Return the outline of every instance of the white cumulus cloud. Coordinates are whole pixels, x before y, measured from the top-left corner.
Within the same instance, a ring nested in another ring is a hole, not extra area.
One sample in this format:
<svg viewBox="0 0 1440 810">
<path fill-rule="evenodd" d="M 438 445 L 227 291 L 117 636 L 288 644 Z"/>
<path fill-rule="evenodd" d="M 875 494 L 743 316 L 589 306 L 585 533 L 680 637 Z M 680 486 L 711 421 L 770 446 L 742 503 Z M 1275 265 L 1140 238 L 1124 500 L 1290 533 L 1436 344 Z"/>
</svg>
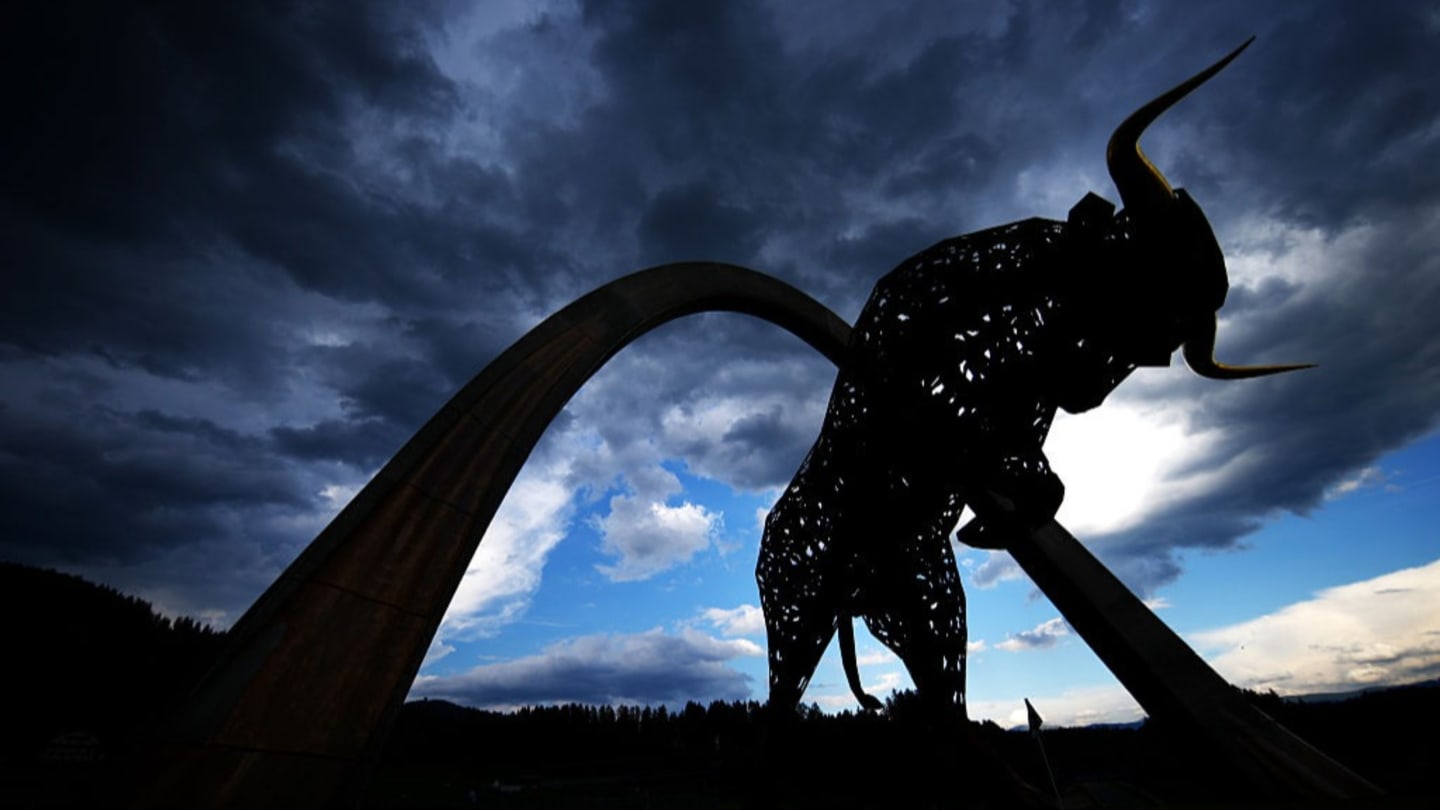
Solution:
<svg viewBox="0 0 1440 810">
<path fill-rule="evenodd" d="M 1064 637 L 1069 635 L 1070 631 L 1063 618 L 1055 617 L 1031 629 L 1016 634 L 994 645 L 998 649 L 1014 652 L 1042 649 L 1053 647 Z"/>
<path fill-rule="evenodd" d="M 905 673 L 898 671 L 890 671 L 878 674 L 870 683 L 862 682 L 863 691 L 882 700 L 894 691 L 913 687 Z M 848 686 L 840 685 L 837 690 L 811 696 L 807 694 L 807 698 L 828 711 L 837 712 L 845 710 L 859 710 L 859 705 Z"/>
<path fill-rule="evenodd" d="M 613 565 L 596 565 L 598 570 L 614 581 L 643 580 L 689 560 L 711 545 L 719 529 L 722 514 L 688 501 L 675 505 L 666 504 L 665 499 L 681 489 L 678 478 L 662 468 L 653 468 L 650 480 L 639 484 L 634 491 L 611 497 L 609 514 L 594 519 L 594 525 L 602 536 L 601 551 L 618 558 Z"/>
<path fill-rule="evenodd" d="M 470 563 L 448 608 L 441 629 L 441 637 L 489 635 L 521 616 L 541 583 L 542 569 L 550 553 L 566 534 L 569 526 L 571 494 L 565 483 L 567 471 L 563 464 L 526 466 L 508 492 Z"/>
<path fill-rule="evenodd" d="M 1123 723 L 1135 721 L 1145 716 L 1143 710 L 1122 686 L 1115 684 L 1110 685 L 1078 687 L 1064 691 L 1057 695 L 1041 696 L 1032 695 L 998 699 L 971 701 L 969 707 L 972 718 L 990 720 L 1005 728 L 1023 727 L 1028 723 L 1023 698 L 1029 697 L 1047 727 L 1081 726 L 1099 723 Z"/>
<path fill-rule="evenodd" d="M 1142 521 L 1150 507 L 1193 494 L 1197 481 L 1177 473 L 1209 447 L 1205 434 L 1188 433 L 1179 407 L 1139 406 L 1118 397 L 1099 409 L 1076 416 L 1059 413 L 1045 445 L 1045 453 L 1064 482 L 1067 494 L 1056 518 L 1073 533 L 1082 538 L 1122 530 Z"/>
<path fill-rule="evenodd" d="M 977 587 L 984 589 L 993 587 L 1001 582 L 1020 579 L 1025 576 L 1023 571 L 1011 555 L 1006 551 L 986 550 L 987 558 L 971 571 L 971 581 Z"/>
<path fill-rule="evenodd" d="M 726 664 L 734 658 L 765 655 L 762 647 L 746 639 L 718 639 L 689 628 L 672 635 L 658 628 L 638 634 L 597 634 L 568 639 L 545 647 L 540 653 L 509 661 L 479 666 L 461 674 L 445 676 L 422 675 L 412 684 L 411 697 L 435 697 L 484 708 L 507 709 L 521 706 L 559 703 L 673 705 L 688 701 L 733 700 L 748 699 L 752 692 L 749 676 Z"/>
<path fill-rule="evenodd" d="M 732 609 L 716 608 L 709 608 L 701 612 L 701 617 L 715 627 L 726 637 L 761 635 L 765 632 L 765 627 L 763 611 L 758 606 L 746 604 Z"/>
<path fill-rule="evenodd" d="M 1365 467 L 1328 489 L 1325 494 L 1326 500 L 1333 500 L 1365 488 L 1384 485 L 1388 485 L 1388 477 L 1379 467 L 1371 465 Z"/>
<path fill-rule="evenodd" d="M 887 665 L 898 663 L 900 659 L 892 651 L 887 648 L 882 647 L 857 655 L 857 666 Z"/>
<path fill-rule="evenodd" d="M 1440 676 L 1440 559 L 1427 564 L 1320 591 L 1313 598 L 1245 622 L 1195 634 L 1193 640 L 1220 673 L 1238 685 L 1288 694 L 1346 691 L 1369 686 L 1406 683 Z"/>
</svg>

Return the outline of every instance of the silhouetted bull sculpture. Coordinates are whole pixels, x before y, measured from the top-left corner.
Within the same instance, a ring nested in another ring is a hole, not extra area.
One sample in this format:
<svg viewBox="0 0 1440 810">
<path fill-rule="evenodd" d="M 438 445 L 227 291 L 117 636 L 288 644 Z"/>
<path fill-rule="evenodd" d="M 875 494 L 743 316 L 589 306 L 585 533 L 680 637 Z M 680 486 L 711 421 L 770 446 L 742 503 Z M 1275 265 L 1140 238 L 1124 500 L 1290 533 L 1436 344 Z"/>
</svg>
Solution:
<svg viewBox="0 0 1440 810">
<path fill-rule="evenodd" d="M 902 659 L 923 701 L 965 719 L 966 602 L 949 540 L 973 487 L 982 486 L 1009 496 L 1037 524 L 1053 517 L 1064 489 L 1041 449 L 1057 407 L 1075 414 L 1096 407 L 1136 366 L 1164 366 L 1179 346 L 1189 367 L 1204 377 L 1226 380 L 1273 374 L 1306 366 L 1231 367 L 1213 360 L 1217 313 L 1229 289 L 1223 254 L 1202 211 L 1183 190 L 1173 190 L 1139 148 L 1139 136 L 1160 114 L 1221 70 L 1250 42 L 1140 109 L 1116 128 L 1107 149 L 1107 165 L 1125 210 L 1089 193 L 1072 209 L 1067 222 L 1031 219 L 943 241 L 907 260 L 880 280 L 854 326 L 849 356 L 836 381 L 821 434 L 767 519 L 756 572 L 768 633 L 771 708 L 784 712 L 795 707 L 838 625 L 847 679 L 864 706 L 879 707 L 860 687 L 854 659 L 852 617 L 863 617 L 872 633 Z M 977 547 L 1004 548 L 1004 529 L 973 521 L 960 530 L 960 539 Z"/>
</svg>

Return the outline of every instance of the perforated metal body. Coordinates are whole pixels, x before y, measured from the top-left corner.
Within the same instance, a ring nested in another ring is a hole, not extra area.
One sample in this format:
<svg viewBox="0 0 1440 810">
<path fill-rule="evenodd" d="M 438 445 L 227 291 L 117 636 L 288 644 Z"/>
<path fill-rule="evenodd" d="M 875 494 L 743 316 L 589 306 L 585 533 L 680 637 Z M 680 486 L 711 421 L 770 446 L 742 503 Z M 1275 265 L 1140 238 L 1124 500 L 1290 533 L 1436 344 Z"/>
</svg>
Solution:
<svg viewBox="0 0 1440 810">
<path fill-rule="evenodd" d="M 1095 338 L 1092 297 L 1078 281 L 1094 278 L 1100 264 L 1122 260 L 1128 238 L 1123 218 L 1083 224 L 1033 219 L 946 240 L 908 259 L 879 281 L 852 330 L 851 353 L 837 378 L 821 434 L 767 520 L 756 572 L 768 631 L 771 703 L 780 708 L 796 706 L 839 622 L 862 615 L 873 635 L 901 657 L 922 697 L 964 710 L 966 643 L 965 599 L 950 539 L 963 510 L 968 487 L 980 483 L 1023 499 L 1031 509 L 1053 513 L 1064 491 L 1041 450 L 1058 406 L 1081 411 L 1098 404 L 1134 367 Z M 978 542 L 989 529 L 977 525 L 966 532 Z"/>
</svg>

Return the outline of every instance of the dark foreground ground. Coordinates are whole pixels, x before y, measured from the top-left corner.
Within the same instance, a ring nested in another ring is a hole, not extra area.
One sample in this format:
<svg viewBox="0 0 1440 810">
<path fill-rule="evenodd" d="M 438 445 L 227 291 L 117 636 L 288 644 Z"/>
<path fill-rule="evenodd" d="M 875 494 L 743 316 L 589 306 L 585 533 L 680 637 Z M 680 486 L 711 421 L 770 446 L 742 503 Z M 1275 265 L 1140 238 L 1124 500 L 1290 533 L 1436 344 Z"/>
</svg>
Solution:
<svg viewBox="0 0 1440 810">
<path fill-rule="evenodd" d="M 435 807 L 669 808 L 800 807 L 1013 807 L 1031 798 L 1017 780 L 1049 798 L 1054 794 L 1034 736 L 989 725 L 976 728 L 976 743 L 944 746 L 901 694 L 890 699 L 885 714 L 828 716 L 812 711 L 783 739 L 767 738 L 758 703 L 691 705 L 679 713 L 573 706 L 531 710 L 517 715 L 488 714 L 438 701 L 408 703 L 369 791 L 366 808 Z M 1138 728 L 1045 729 L 1042 739 L 1064 806 L 1072 808 L 1221 807 L 1285 808 L 1316 807 L 1315 803 L 1271 803 L 1184 737 L 1148 723 Z M 1292 704 L 1270 695 L 1251 695 L 1263 708 L 1389 793 L 1389 799 L 1333 805 L 1354 808 L 1430 807 L 1432 770 L 1440 763 L 1440 747 L 1429 734 L 1405 734 L 1406 728 L 1429 727 L 1440 717 L 1440 687 L 1430 684 L 1382 691 L 1332 703 Z"/>
<path fill-rule="evenodd" d="M 910 695 L 893 695 L 880 715 L 826 715 L 811 707 L 784 735 L 767 734 L 758 702 L 690 704 L 679 711 L 632 707 L 559 706 L 498 715 L 431 700 L 404 706 L 375 773 L 363 790 L 365 810 L 412 808 L 843 808 L 1015 807 L 1053 792 L 1034 736 L 990 726 L 977 727 L 967 743 L 941 743 Z M 102 774 L 115 766 L 128 738 L 189 684 L 219 649 L 225 637 L 189 621 L 163 620 L 143 602 L 65 575 L 0 563 L 0 615 L 6 652 L 0 675 L 0 809 L 108 807 Z M 1065 808 L 1309 808 L 1314 803 L 1264 803 L 1254 789 L 1227 778 L 1228 768 L 1190 746 L 1184 737 L 1149 723 L 1139 728 L 1045 729 L 1043 740 Z M 1293 703 L 1271 695 L 1248 694 L 1271 716 L 1387 791 L 1386 800 L 1335 805 L 1352 809 L 1434 807 L 1440 768 L 1440 681 L 1320 703 Z"/>
</svg>

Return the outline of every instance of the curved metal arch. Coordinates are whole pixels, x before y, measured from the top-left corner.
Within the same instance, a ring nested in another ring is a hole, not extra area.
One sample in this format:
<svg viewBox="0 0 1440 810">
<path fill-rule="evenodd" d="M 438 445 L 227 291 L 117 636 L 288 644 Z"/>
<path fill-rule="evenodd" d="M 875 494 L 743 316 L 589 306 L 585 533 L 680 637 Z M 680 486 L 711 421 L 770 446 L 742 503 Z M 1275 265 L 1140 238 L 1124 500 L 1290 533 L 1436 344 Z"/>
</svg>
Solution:
<svg viewBox="0 0 1440 810">
<path fill-rule="evenodd" d="M 657 266 L 613 281 L 577 300 L 535 327 L 466 384 L 370 481 L 238 621 L 223 657 L 146 749 L 145 760 L 134 767 L 136 806 L 172 806 L 204 797 L 208 807 L 292 806 L 309 808 L 351 803 L 422 663 L 425 652 L 497 508 L 547 426 L 579 388 L 612 356 L 641 335 L 676 318 L 705 311 L 729 311 L 752 315 L 787 329 L 839 365 L 848 344 L 850 326 L 812 297 L 772 277 L 738 266 L 704 261 Z"/>
</svg>

